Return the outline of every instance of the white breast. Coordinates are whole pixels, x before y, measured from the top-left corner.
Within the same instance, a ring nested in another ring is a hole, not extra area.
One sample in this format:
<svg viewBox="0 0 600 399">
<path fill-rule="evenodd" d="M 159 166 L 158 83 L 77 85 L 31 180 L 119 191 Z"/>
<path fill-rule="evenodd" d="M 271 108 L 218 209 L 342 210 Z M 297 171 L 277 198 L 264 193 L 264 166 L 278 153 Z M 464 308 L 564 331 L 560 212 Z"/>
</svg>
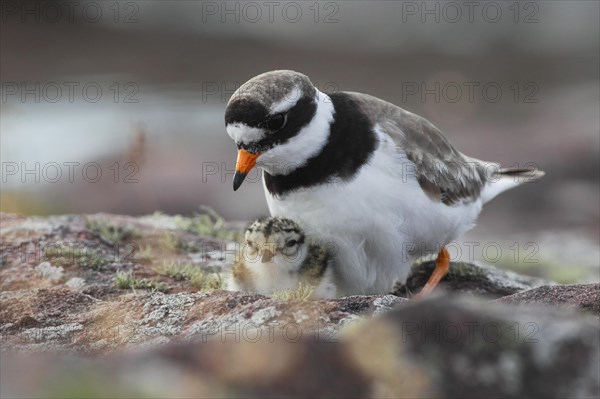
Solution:
<svg viewBox="0 0 600 399">
<path fill-rule="evenodd" d="M 437 252 L 444 245 L 455 239 L 473 226 L 475 220 L 481 209 L 481 201 L 453 206 L 436 203 L 427 197 L 420 187 L 410 167 L 403 167 L 412 164 L 386 135 L 379 132 L 379 145 L 369 163 L 363 166 L 352 181 L 346 182 L 339 181 L 293 192 L 280 199 L 274 197 L 265 189 L 268 206 L 271 214 L 290 218 L 300 223 L 308 232 L 334 248 L 338 256 L 337 285 L 342 294 L 389 293 L 396 281 L 405 282 L 414 256 Z M 410 255 L 411 250 L 417 250 L 416 254 Z"/>
</svg>

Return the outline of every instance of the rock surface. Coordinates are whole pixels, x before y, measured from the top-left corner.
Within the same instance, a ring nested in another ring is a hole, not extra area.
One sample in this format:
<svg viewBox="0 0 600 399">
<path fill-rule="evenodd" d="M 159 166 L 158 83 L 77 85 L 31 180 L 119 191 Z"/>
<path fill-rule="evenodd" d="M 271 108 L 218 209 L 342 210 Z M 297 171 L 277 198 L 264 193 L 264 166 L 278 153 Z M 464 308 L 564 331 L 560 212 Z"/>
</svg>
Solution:
<svg viewBox="0 0 600 399">
<path fill-rule="evenodd" d="M 498 298 L 549 283 L 543 279 L 522 275 L 509 271 L 475 265 L 470 263 L 458 262 L 452 263 L 448 273 L 438 286 L 438 290 L 456 291 L 466 294 L 472 294 L 492 298 Z M 435 268 L 435 264 L 432 260 L 414 265 L 405 285 L 398 285 L 393 293 L 404 297 L 414 295 L 425 284 Z"/>
<path fill-rule="evenodd" d="M 570 308 L 589 312 L 600 317 L 600 284 L 581 284 L 579 285 L 566 285 L 544 286 L 516 293 L 512 295 L 501 298 L 497 301 L 512 304 L 534 304 Z"/>
<path fill-rule="evenodd" d="M 129 347 L 158 345 L 196 340 L 205 341 L 211 338 L 231 335 L 239 340 L 264 334 L 286 334 L 292 337 L 311 336 L 318 338 L 322 336 L 330 340 L 336 340 L 340 328 L 364 317 L 382 313 L 407 300 L 392 295 L 382 296 L 352 296 L 334 300 L 312 301 L 281 301 L 255 294 L 216 290 L 209 292 L 165 294 L 160 292 L 146 293 L 128 293 L 116 299 L 104 301 L 93 298 L 89 295 L 62 288 L 33 290 L 22 290 L 2 293 L 0 297 L 0 330 L 3 348 L 21 351 L 29 351 L 42 348 L 48 349 L 90 353 L 106 353 Z"/>
<path fill-rule="evenodd" d="M 236 231 L 215 216 L 200 215 L 190 218 L 156 215 L 137 218 L 113 215 L 65 216 L 41 218 L 1 214 L 2 253 L 0 267 L 0 323 L 2 396 L 63 397 L 199 397 L 283 397 L 598 397 L 600 284 L 560 286 L 534 278 L 464 263 L 455 263 L 433 297 L 418 301 L 408 299 L 422 287 L 434 265 L 429 261 L 416 265 L 406 284 L 395 291 L 395 295 L 355 296 L 319 301 L 281 300 L 260 295 L 219 290 L 215 272 L 226 272 L 235 254 Z"/>
<path fill-rule="evenodd" d="M 206 336 L 196 334 L 193 341 L 173 343 L 182 331 L 164 332 L 181 315 L 154 311 L 146 314 L 143 320 L 154 319 L 155 327 L 162 326 L 164 341 L 148 337 L 145 351 L 123 352 L 94 361 L 57 356 L 28 359 L 10 354 L 2 358 L 3 392 L 5 397 L 17 392 L 35 396 L 72 397 L 76 393 L 81 396 L 224 397 L 461 397 L 475 398 L 490 397 L 596 397 L 599 388 L 598 371 L 599 359 L 598 325 L 597 320 L 562 311 L 532 307 L 515 308 L 507 305 L 485 303 L 472 298 L 449 295 L 414 302 L 402 301 L 398 307 L 372 319 L 362 319 L 337 335 L 308 333 L 301 327 L 245 332 L 230 322 L 217 332 Z M 45 376 L 36 384 L 19 385 L 25 365 L 29 374 Z M 150 326 L 142 322 L 143 328 L 129 338 L 134 341 L 152 332 Z M 153 306 L 166 311 L 156 298 L 147 298 Z M 252 305 L 269 300 L 257 299 Z M 53 338 L 48 331 L 46 339 Z"/>
</svg>

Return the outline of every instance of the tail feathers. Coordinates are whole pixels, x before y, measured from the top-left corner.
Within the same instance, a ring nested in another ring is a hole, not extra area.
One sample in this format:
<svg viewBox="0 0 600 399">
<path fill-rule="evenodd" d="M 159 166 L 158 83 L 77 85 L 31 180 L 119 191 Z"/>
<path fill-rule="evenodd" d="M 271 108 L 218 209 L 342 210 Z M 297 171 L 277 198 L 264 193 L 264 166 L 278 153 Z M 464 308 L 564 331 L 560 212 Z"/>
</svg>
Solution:
<svg viewBox="0 0 600 399">
<path fill-rule="evenodd" d="M 482 192 L 482 199 L 484 203 L 489 201 L 494 198 L 499 194 L 505 191 L 515 187 L 523 183 L 527 183 L 534 182 L 542 178 L 545 174 L 545 172 L 541 170 L 533 168 L 503 168 L 498 170 L 491 176 L 485 185 Z"/>
<path fill-rule="evenodd" d="M 541 170 L 534 168 L 503 168 L 496 172 L 496 174 L 501 176 L 501 178 L 508 177 L 513 178 L 520 183 L 529 182 L 538 180 L 544 176 L 545 172 Z"/>
</svg>

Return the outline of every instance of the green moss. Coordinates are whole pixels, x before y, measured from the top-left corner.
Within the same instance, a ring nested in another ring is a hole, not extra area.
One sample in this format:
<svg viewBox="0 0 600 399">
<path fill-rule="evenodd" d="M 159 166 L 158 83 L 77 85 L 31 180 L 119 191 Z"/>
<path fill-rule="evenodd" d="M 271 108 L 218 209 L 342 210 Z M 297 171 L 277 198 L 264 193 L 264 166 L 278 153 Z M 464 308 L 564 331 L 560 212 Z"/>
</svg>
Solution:
<svg viewBox="0 0 600 399">
<path fill-rule="evenodd" d="M 201 291 L 209 290 L 213 290 L 222 288 L 223 282 L 220 274 L 213 274 L 202 273 L 191 275 L 189 281 L 192 286 Z"/>
<path fill-rule="evenodd" d="M 187 280 L 190 273 L 192 273 L 192 264 L 185 264 L 174 262 L 165 263 L 163 265 L 154 269 L 158 274 L 169 277 L 177 281 Z"/>
<path fill-rule="evenodd" d="M 287 301 L 292 300 L 308 300 L 314 291 L 314 287 L 301 283 L 300 283 L 297 289 L 293 290 L 288 290 L 276 291 L 271 295 L 274 299 Z"/>
<path fill-rule="evenodd" d="M 181 245 L 177 237 L 173 234 L 169 232 L 164 232 L 159 239 L 159 246 L 162 250 L 166 250 L 168 252 L 174 253 L 178 250 Z"/>
<path fill-rule="evenodd" d="M 74 266 L 87 267 L 95 270 L 99 270 L 104 266 L 110 263 L 110 260 L 106 258 L 98 251 L 83 247 L 66 246 L 62 244 L 58 244 L 54 245 L 49 245 L 44 248 L 44 257 L 54 265 L 59 266 Z"/>
<path fill-rule="evenodd" d="M 121 272 L 117 272 L 114 281 L 116 287 L 120 289 L 148 289 L 156 291 L 165 292 L 169 290 L 169 288 L 166 284 L 154 280 L 137 278 L 133 277 L 132 273 Z"/>
<path fill-rule="evenodd" d="M 169 232 L 164 232 L 159 239 L 159 244 L 160 248 L 169 252 L 174 253 L 181 251 L 186 253 L 191 252 L 198 252 L 199 250 L 195 245 L 187 241 L 173 233 Z"/>
<path fill-rule="evenodd" d="M 131 226 L 121 226 L 112 224 L 106 221 L 95 219 L 96 220 L 86 219 L 86 227 L 92 231 L 96 235 L 105 243 L 111 245 L 117 245 L 126 241 L 139 235 L 136 229 Z"/>
<path fill-rule="evenodd" d="M 215 273 L 211 274 L 207 273 L 200 268 L 190 263 L 169 262 L 171 263 L 164 263 L 162 266 L 155 269 L 156 272 L 161 275 L 166 276 L 178 281 L 188 281 L 191 285 L 199 290 L 207 290 L 218 289 L 222 287 L 222 280 L 220 275 Z"/>
<path fill-rule="evenodd" d="M 225 240 L 238 241 L 241 239 L 242 232 L 228 228 L 224 219 L 211 208 L 202 205 L 201 209 L 201 213 L 196 213 L 192 218 L 187 218 L 180 216 L 176 217 L 175 222 L 180 228 L 197 235 L 205 237 L 212 237 Z"/>
<path fill-rule="evenodd" d="M 147 244 L 149 245 L 144 245 L 140 246 L 140 249 L 135 254 L 136 259 L 142 261 L 151 261 L 153 260 L 155 256 L 154 251 L 152 245 Z"/>
<path fill-rule="evenodd" d="M 448 277 L 473 278 L 477 278 L 486 276 L 486 271 L 482 268 L 470 263 L 462 262 L 451 263 L 448 273 Z"/>
</svg>

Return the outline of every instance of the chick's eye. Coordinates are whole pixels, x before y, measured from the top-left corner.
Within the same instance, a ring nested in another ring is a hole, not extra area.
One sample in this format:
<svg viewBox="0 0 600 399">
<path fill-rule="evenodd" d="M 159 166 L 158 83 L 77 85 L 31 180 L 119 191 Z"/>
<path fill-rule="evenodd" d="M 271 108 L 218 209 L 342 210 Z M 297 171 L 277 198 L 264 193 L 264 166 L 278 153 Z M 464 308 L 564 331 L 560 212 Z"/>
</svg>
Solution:
<svg viewBox="0 0 600 399">
<path fill-rule="evenodd" d="M 297 245 L 297 241 L 295 240 L 291 240 L 286 243 L 286 247 L 290 248 L 295 246 Z"/>
<path fill-rule="evenodd" d="M 283 114 L 276 114 L 269 118 L 266 122 L 266 126 L 268 129 L 273 131 L 281 129 L 285 124 L 286 122 L 286 116 Z"/>
</svg>

